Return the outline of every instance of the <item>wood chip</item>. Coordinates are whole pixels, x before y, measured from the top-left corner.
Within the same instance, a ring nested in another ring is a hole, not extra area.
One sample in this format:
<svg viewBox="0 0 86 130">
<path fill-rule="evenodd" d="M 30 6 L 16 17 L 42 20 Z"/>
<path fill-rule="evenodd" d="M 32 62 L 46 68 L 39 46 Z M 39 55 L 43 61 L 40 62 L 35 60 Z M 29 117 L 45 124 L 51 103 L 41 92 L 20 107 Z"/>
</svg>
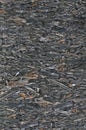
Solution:
<svg viewBox="0 0 86 130">
<path fill-rule="evenodd" d="M 5 14 L 7 12 L 3 9 L 0 9 L 0 14 Z"/>
<path fill-rule="evenodd" d="M 29 80 L 33 79 L 37 79 L 38 77 L 38 73 L 33 71 L 33 72 L 28 73 L 23 77 L 26 78 Z"/>
<path fill-rule="evenodd" d="M 40 98 L 37 100 L 36 100 L 35 104 L 36 103 L 41 106 L 44 107 L 46 107 L 50 105 L 53 105 L 53 103 Z"/>
</svg>

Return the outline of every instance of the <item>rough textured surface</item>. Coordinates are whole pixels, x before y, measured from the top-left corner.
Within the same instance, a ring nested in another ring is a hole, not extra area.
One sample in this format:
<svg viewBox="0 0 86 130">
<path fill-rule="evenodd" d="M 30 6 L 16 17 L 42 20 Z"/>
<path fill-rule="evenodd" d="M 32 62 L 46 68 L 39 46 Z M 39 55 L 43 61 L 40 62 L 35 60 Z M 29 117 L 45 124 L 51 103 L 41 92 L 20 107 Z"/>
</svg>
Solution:
<svg viewBox="0 0 86 130">
<path fill-rule="evenodd" d="M 85 9 L 86 4 L 85 0 L 31 0 L 0 0 L 0 130 L 86 130 L 86 42 L 86 22 L 86 7 Z"/>
</svg>

